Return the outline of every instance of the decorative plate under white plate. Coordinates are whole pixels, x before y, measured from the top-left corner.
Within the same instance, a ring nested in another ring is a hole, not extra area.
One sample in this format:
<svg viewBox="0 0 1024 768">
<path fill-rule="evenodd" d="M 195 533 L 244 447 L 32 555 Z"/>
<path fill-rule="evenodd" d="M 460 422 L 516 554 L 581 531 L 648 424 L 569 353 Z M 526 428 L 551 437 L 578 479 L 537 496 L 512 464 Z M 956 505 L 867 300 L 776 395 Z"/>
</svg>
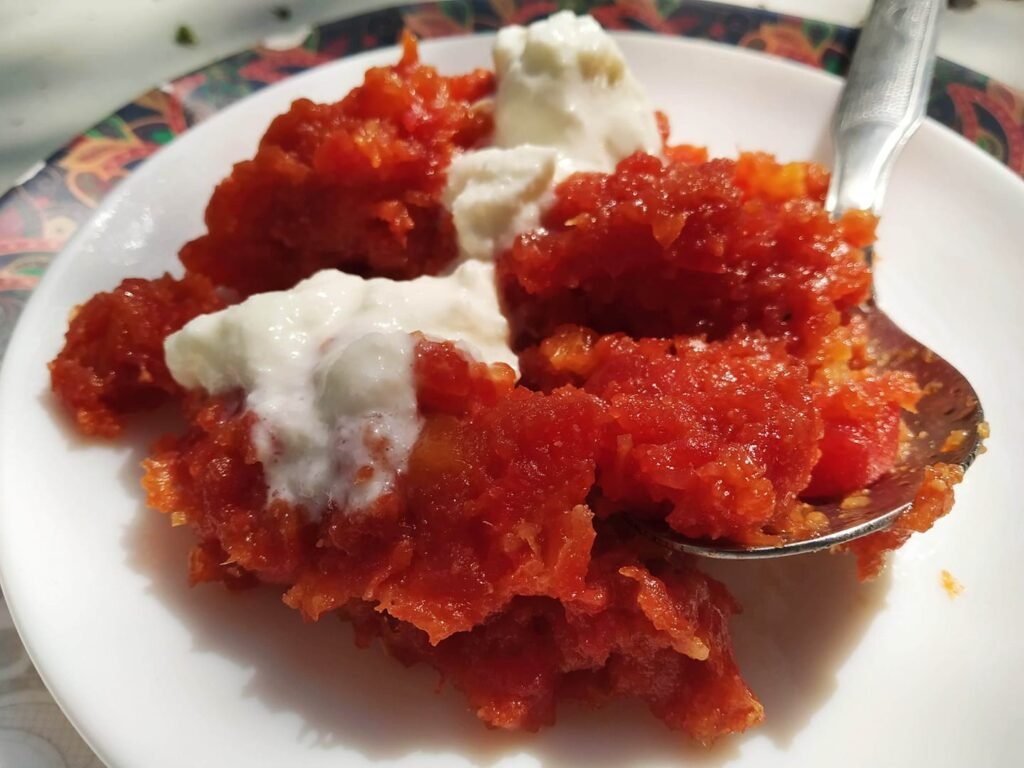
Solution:
<svg viewBox="0 0 1024 768">
<path fill-rule="evenodd" d="M 900 324 L 966 372 L 982 397 L 994 431 L 989 450 L 968 475 L 953 514 L 901 551 L 887 574 L 874 584 L 859 587 L 846 560 L 827 556 L 715 566 L 747 609 L 735 623 L 740 664 L 767 707 L 766 725 L 704 753 L 668 731 L 638 707 L 620 704 L 595 713 L 566 708 L 558 725 L 537 735 L 487 732 L 451 691 L 435 696 L 432 672 L 402 669 L 375 651 L 356 651 L 345 625 L 329 619 L 308 627 L 266 591 L 233 596 L 215 587 L 189 589 L 184 581 L 188 534 L 143 507 L 137 468 L 151 434 L 139 429 L 117 445 L 96 445 L 74 437 L 48 396 L 46 362 L 57 352 L 71 307 L 129 275 L 152 276 L 176 266 L 175 250 L 201 231 L 203 208 L 212 188 L 234 162 L 251 154 L 266 123 L 298 96 L 335 100 L 359 81 L 366 66 L 395 60 L 391 49 L 355 56 L 288 80 L 239 103 L 174 142 L 121 185 L 51 267 L 30 301 L 8 351 L 0 383 L 0 576 L 19 630 L 45 681 L 85 738 L 112 767 L 404 765 L 676 765 L 681 761 L 742 766 L 1011 765 L 1024 762 L 1019 695 L 1024 666 L 1018 639 L 1024 626 L 1024 561 L 1017 555 L 1024 531 L 1014 473 L 1024 464 L 1024 412 L 1016 383 L 1024 379 L 1024 311 L 1017 292 L 1024 283 L 1024 183 L 948 130 L 927 123 L 906 149 L 892 183 L 880 232 L 878 282 L 881 302 Z M 747 52 L 692 41 L 625 34 L 619 39 L 639 79 L 671 118 L 676 140 L 708 144 L 715 154 L 762 148 L 788 159 L 829 160 L 827 125 L 840 83 L 828 75 Z M 423 57 L 452 73 L 488 63 L 489 37 L 426 42 Z M 940 585 L 940 570 L 949 569 L 967 588 L 952 602 Z"/>
</svg>

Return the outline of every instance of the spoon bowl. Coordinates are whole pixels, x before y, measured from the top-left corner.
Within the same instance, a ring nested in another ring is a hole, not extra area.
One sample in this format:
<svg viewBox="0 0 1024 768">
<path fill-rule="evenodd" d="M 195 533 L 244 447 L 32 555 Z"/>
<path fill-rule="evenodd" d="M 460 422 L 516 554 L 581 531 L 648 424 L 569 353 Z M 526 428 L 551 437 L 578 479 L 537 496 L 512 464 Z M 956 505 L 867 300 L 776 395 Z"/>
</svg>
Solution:
<svg viewBox="0 0 1024 768">
<path fill-rule="evenodd" d="M 877 481 L 853 504 L 836 501 L 814 505 L 828 518 L 828 528 L 818 536 L 765 547 L 745 547 L 725 541 L 686 539 L 663 523 L 643 523 L 645 534 L 673 549 L 703 556 L 722 559 L 760 559 L 808 553 L 829 548 L 888 527 L 899 515 L 908 510 L 923 479 L 926 467 L 939 462 L 958 465 L 966 471 L 978 454 L 986 428 L 981 403 L 970 383 L 955 367 L 900 329 L 874 302 L 870 302 L 858 311 L 865 319 L 875 358 L 886 370 L 905 371 L 913 375 L 925 392 L 915 412 L 904 414 L 904 422 L 911 435 L 896 467 Z"/>
</svg>

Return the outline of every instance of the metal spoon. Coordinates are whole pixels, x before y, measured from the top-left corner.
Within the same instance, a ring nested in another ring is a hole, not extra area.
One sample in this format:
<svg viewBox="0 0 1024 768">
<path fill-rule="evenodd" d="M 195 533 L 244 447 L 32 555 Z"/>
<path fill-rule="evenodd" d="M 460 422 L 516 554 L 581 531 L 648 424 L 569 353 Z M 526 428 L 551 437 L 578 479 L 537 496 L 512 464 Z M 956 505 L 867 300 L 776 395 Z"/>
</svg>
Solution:
<svg viewBox="0 0 1024 768">
<path fill-rule="evenodd" d="M 879 211 L 895 157 L 921 123 L 925 113 L 934 64 L 938 19 L 944 0 L 875 0 L 861 35 L 832 126 L 835 149 L 833 174 L 825 206 L 835 218 L 851 208 Z M 936 462 L 955 463 L 966 469 L 973 462 L 980 446 L 979 429 L 984 419 L 980 402 L 969 382 L 957 369 L 897 327 L 871 298 L 859 311 L 866 320 L 875 352 L 885 369 L 910 371 L 927 392 L 920 402 L 917 413 L 904 416 L 913 437 L 907 453 L 897 467 L 872 485 L 864 506 L 843 509 L 839 501 L 816 506 L 829 519 L 828 531 L 813 538 L 787 541 L 776 546 L 748 548 L 728 542 L 686 539 L 663 524 L 643 528 L 645 534 L 674 549 L 714 558 L 749 559 L 780 557 L 822 550 L 885 528 L 910 506 L 927 466 Z M 946 438 L 959 429 L 964 439 L 954 446 Z"/>
</svg>

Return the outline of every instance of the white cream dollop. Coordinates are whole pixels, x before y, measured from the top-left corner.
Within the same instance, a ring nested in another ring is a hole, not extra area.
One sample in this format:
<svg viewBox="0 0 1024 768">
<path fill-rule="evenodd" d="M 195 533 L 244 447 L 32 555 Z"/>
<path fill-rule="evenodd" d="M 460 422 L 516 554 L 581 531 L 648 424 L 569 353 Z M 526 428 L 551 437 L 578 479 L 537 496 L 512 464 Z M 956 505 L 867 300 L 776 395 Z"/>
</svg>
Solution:
<svg viewBox="0 0 1024 768">
<path fill-rule="evenodd" d="M 558 161 L 558 151 L 550 147 L 524 146 L 513 149 L 489 148 L 466 153 L 455 158 L 450 165 L 443 201 L 451 213 L 458 237 L 461 258 L 490 261 L 511 245 L 518 234 L 538 228 L 542 210 L 549 202 Z"/>
<path fill-rule="evenodd" d="M 333 270 L 321 271 L 290 290 L 260 294 L 218 312 L 199 316 L 165 341 L 165 358 L 172 375 L 184 387 L 218 394 L 240 388 L 246 392 L 246 407 L 258 416 L 253 440 L 264 467 L 271 495 L 302 506 L 315 517 L 332 501 L 341 509 L 359 510 L 393 487 L 396 476 L 403 470 L 420 428 L 413 373 L 415 341 L 412 331 L 432 338 L 454 341 L 479 360 L 518 365 L 508 345 L 508 325 L 497 304 L 493 265 L 471 261 L 446 277 L 423 277 L 404 282 L 363 278 Z"/>
<path fill-rule="evenodd" d="M 559 179 L 575 171 L 612 172 L 619 161 L 638 150 L 660 155 L 661 141 L 653 108 L 641 86 L 632 75 L 617 44 L 591 16 L 577 16 L 566 10 L 527 27 L 513 26 L 499 30 L 493 54 L 498 84 L 495 105 L 495 147 L 515 147 L 530 144 L 556 148 L 560 154 Z"/>
<path fill-rule="evenodd" d="M 593 18 L 563 11 L 528 26 L 509 26 L 499 30 L 494 49 L 497 90 L 494 102 L 495 146 L 455 157 L 450 165 L 444 202 L 452 213 L 463 259 L 491 259 L 511 245 L 519 234 L 538 228 L 543 209 L 549 204 L 555 184 L 576 171 L 612 172 L 619 161 L 639 150 L 660 156 L 661 140 L 651 103 L 631 73 L 618 46 Z"/>
</svg>

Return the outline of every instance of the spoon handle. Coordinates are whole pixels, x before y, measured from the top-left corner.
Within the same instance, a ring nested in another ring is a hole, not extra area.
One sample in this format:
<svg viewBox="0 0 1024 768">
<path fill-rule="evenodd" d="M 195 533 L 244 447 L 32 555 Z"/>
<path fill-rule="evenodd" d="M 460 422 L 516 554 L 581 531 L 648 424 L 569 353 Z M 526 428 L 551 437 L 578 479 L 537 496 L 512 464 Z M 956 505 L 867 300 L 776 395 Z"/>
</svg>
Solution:
<svg viewBox="0 0 1024 768">
<path fill-rule="evenodd" d="M 835 151 L 832 179 L 825 207 L 837 216 L 850 209 L 864 209 L 879 213 L 894 159 L 921 122 L 925 114 L 934 65 L 938 20 L 944 0 L 875 0 L 856 47 L 846 83 L 834 119 L 832 128 Z"/>
</svg>

